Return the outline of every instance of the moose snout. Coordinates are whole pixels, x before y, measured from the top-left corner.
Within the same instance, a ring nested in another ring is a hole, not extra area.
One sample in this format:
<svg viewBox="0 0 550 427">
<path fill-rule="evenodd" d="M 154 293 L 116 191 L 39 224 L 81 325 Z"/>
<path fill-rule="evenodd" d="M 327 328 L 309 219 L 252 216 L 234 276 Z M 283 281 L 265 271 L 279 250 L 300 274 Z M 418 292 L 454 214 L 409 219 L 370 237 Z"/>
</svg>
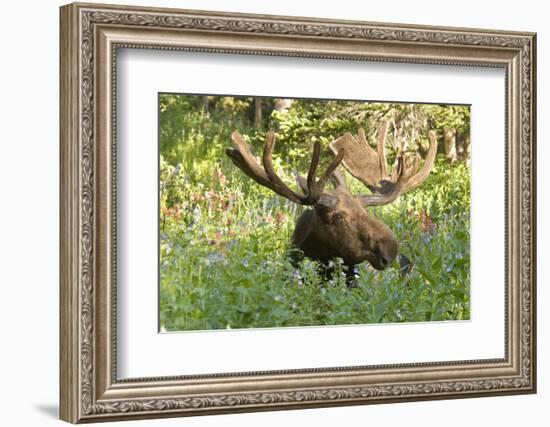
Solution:
<svg viewBox="0 0 550 427">
<path fill-rule="evenodd" d="M 393 258 L 380 257 L 375 260 L 371 261 L 370 263 L 375 269 L 380 270 L 380 271 L 385 269 L 392 263 L 393 259 Z"/>
<path fill-rule="evenodd" d="M 394 260 L 388 257 L 383 257 L 382 255 L 379 260 L 381 266 L 385 269 L 385 268 Z"/>
<path fill-rule="evenodd" d="M 377 270 L 383 270 L 390 266 L 394 260 L 396 256 L 393 251 L 376 251 L 369 254 L 372 256 L 367 256 L 367 259 L 372 266 Z"/>
</svg>

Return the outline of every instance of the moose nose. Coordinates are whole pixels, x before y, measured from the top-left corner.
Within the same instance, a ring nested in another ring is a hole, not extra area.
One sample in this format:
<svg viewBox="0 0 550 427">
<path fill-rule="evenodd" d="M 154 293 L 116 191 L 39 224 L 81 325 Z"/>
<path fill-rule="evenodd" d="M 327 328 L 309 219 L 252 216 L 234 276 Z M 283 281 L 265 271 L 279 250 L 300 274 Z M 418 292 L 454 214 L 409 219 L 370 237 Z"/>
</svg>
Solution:
<svg viewBox="0 0 550 427">
<path fill-rule="evenodd" d="M 393 260 L 394 259 L 388 258 L 390 257 L 381 256 L 379 260 L 379 262 L 382 268 L 386 268 Z"/>
</svg>

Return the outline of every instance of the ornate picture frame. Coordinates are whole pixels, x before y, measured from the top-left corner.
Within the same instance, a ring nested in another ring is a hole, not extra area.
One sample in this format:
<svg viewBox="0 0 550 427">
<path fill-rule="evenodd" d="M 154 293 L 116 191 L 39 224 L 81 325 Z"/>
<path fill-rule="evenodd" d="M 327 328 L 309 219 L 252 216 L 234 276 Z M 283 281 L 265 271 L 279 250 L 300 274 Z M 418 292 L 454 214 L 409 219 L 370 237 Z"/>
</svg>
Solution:
<svg viewBox="0 0 550 427">
<path fill-rule="evenodd" d="M 60 418 L 71 423 L 268 410 L 530 393 L 536 392 L 536 115 L 536 34 L 530 33 L 329 20 L 76 3 L 61 7 L 60 135 L 61 139 L 60 260 Z M 117 252 L 116 217 L 116 61 L 119 48 L 294 57 L 419 64 L 496 67 L 505 71 L 505 199 L 505 260 L 504 357 L 496 359 L 338 367 L 166 377 L 120 379 L 117 375 L 117 295 L 116 282 Z"/>
</svg>

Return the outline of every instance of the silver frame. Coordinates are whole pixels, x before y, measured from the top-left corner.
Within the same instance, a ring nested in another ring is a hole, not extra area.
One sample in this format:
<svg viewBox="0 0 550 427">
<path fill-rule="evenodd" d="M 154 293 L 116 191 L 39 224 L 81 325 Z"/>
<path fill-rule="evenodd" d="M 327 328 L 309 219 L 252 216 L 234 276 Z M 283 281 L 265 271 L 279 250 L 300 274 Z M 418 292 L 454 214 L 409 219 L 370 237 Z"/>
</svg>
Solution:
<svg viewBox="0 0 550 427">
<path fill-rule="evenodd" d="M 61 137 L 60 302 L 60 348 L 61 418 L 72 423 L 158 417 L 451 398 L 507 394 L 534 393 L 536 389 L 536 260 L 535 105 L 536 35 L 532 33 L 344 21 L 75 3 L 61 8 L 61 32 L 60 133 Z M 185 50 L 233 54 L 272 55 L 334 59 L 499 67 L 506 70 L 506 172 L 505 176 L 506 198 L 505 222 L 506 260 L 505 357 L 501 359 L 242 373 L 163 378 L 116 379 L 116 159 L 115 152 L 116 59 L 118 48 Z"/>
</svg>

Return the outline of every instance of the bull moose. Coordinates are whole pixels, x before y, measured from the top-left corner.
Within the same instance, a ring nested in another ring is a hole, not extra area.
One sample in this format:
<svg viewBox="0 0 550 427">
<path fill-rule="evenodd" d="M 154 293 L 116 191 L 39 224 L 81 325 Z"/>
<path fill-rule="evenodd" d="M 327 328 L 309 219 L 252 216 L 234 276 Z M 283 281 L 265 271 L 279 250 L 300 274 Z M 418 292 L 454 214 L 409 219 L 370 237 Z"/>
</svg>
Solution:
<svg viewBox="0 0 550 427">
<path fill-rule="evenodd" d="M 297 175 L 297 182 L 303 194 L 299 194 L 286 185 L 276 173 L 272 161 L 272 154 L 275 142 L 275 132 L 268 131 L 262 158 L 262 168 L 239 132 L 233 132 L 232 139 L 236 148 L 227 148 L 226 153 L 237 167 L 256 182 L 295 203 L 314 207 L 305 211 L 297 219 L 292 238 L 292 260 L 297 263 L 305 256 L 326 266 L 335 258 L 341 258 L 347 267 L 348 283 L 355 270 L 355 266 L 367 260 L 376 270 L 383 270 L 393 262 L 398 253 L 398 241 L 390 228 L 367 211 L 367 207 L 385 205 L 394 201 L 402 194 L 420 185 L 428 176 L 433 166 L 437 150 L 437 143 L 434 131 L 428 133 L 430 144 L 423 166 L 419 168 L 419 155 L 406 152 L 404 141 L 399 147 L 392 172 L 388 172 L 385 145 L 389 122 L 384 120 L 378 128 L 376 150 L 368 143 L 363 129 L 359 129 L 357 138 L 348 132 L 331 142 L 329 146 L 335 157 L 320 177 L 316 178 L 321 152 L 320 142 L 315 143 L 307 177 Z M 354 177 L 370 190 L 370 194 L 352 195 L 344 177 L 337 167 L 341 164 Z M 333 184 L 333 189 L 324 189 L 329 179 Z"/>
</svg>

